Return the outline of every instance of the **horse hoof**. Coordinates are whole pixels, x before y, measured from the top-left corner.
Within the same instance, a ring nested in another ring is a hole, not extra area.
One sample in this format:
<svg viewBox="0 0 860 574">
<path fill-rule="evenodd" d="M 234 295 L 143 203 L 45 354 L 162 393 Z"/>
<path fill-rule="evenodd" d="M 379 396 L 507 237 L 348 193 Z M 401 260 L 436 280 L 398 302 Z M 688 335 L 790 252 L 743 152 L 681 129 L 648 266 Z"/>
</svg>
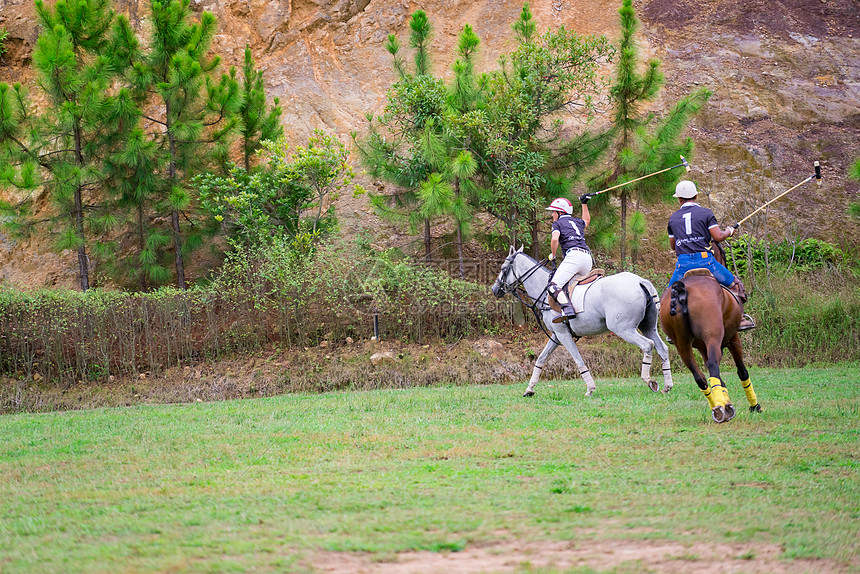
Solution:
<svg viewBox="0 0 860 574">
<path fill-rule="evenodd" d="M 668 394 L 672 389 L 672 386 L 667 385 L 662 389 L 662 393 L 664 394 Z"/>
<path fill-rule="evenodd" d="M 712 418 L 717 424 L 723 423 L 727 420 L 725 411 L 722 406 L 717 406 L 712 409 Z"/>
<path fill-rule="evenodd" d="M 595 389 L 588 389 L 586 393 L 585 394 L 586 397 L 591 397 Z"/>
<path fill-rule="evenodd" d="M 651 391 L 655 393 L 659 393 L 660 389 L 658 384 L 654 379 L 647 381 L 648 386 Z"/>
<path fill-rule="evenodd" d="M 528 390 L 524 392 L 523 397 L 530 397 L 534 396 L 535 392 L 533 391 Z"/>
<path fill-rule="evenodd" d="M 730 421 L 731 420 L 735 417 L 736 413 L 735 409 L 732 404 L 727 404 L 724 408 L 726 415 L 726 422 Z"/>
<path fill-rule="evenodd" d="M 755 406 L 750 406 L 749 408 L 749 412 L 752 413 L 759 413 L 763 412 L 763 410 L 760 404 L 756 404 Z"/>
</svg>

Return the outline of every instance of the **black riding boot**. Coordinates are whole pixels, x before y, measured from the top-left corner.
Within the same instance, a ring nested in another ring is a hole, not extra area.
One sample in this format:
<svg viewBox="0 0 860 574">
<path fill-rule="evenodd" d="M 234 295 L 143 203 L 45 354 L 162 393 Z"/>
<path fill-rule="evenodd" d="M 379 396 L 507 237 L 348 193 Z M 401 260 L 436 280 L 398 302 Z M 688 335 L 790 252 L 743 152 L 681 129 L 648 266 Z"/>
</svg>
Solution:
<svg viewBox="0 0 860 574">
<path fill-rule="evenodd" d="M 566 293 L 554 283 L 550 283 L 548 289 L 549 294 L 555 298 L 562 310 L 562 315 L 553 319 L 554 323 L 568 322 L 570 320 L 576 317 L 576 313 Z"/>
</svg>

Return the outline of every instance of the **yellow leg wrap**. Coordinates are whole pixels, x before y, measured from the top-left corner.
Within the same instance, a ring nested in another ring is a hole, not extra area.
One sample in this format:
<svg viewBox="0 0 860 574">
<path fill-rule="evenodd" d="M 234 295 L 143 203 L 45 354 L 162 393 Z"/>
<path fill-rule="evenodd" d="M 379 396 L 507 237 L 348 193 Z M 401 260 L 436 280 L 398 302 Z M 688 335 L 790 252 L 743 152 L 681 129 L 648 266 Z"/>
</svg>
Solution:
<svg viewBox="0 0 860 574">
<path fill-rule="evenodd" d="M 709 381 L 711 393 L 714 401 L 714 406 L 724 406 L 728 403 L 728 398 L 720 379 L 710 376 Z"/>
<path fill-rule="evenodd" d="M 713 393 L 712 393 L 710 388 L 709 388 L 702 390 L 702 391 L 706 398 L 709 404 L 710 408 L 712 408 L 712 409 L 716 406 L 713 397 Z"/>
<path fill-rule="evenodd" d="M 741 382 L 747 397 L 750 406 L 754 407 L 758 404 L 757 397 L 750 380 L 748 379 Z"/>
</svg>

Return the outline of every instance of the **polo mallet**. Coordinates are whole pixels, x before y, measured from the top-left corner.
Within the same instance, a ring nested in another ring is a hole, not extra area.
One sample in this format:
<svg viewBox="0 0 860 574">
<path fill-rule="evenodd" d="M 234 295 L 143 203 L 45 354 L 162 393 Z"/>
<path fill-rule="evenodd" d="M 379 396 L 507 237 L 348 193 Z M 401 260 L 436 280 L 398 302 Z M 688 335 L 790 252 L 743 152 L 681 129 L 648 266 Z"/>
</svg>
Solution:
<svg viewBox="0 0 860 574">
<path fill-rule="evenodd" d="M 588 200 L 596 196 L 611 190 L 619 188 L 644 179 L 652 177 L 679 167 L 684 167 L 688 173 L 691 169 L 691 168 L 684 156 L 680 156 L 681 163 L 658 171 L 614 186 L 595 192 L 583 194 L 580 198 L 581 203 L 583 199 Z"/>
<path fill-rule="evenodd" d="M 821 170 L 819 161 L 814 161 L 814 174 L 808 177 L 802 181 L 764 204 L 732 226 L 736 229 L 743 223 L 749 219 L 754 215 L 769 205 L 795 189 L 807 183 L 813 179 L 816 179 L 819 186 L 821 185 Z"/>
</svg>

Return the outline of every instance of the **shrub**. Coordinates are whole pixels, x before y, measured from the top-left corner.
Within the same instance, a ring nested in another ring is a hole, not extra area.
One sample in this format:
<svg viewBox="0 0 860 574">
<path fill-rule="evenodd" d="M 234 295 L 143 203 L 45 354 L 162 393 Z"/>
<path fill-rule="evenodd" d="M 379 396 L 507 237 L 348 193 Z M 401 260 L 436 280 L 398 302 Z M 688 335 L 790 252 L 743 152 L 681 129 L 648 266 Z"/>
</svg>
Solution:
<svg viewBox="0 0 860 574">
<path fill-rule="evenodd" d="M 231 354 L 252 352 L 273 343 L 299 347 L 372 335 L 375 316 L 383 338 L 419 342 L 438 337 L 449 339 L 478 333 L 495 324 L 511 322 L 513 302 L 492 300 L 487 287 L 449 278 L 441 272 L 418 266 L 390 252 L 374 254 L 348 243 L 323 245 L 314 256 L 293 249 L 291 239 L 283 238 L 257 250 L 231 253 L 221 272 L 209 285 L 185 291 L 167 288 L 150 293 L 131 294 L 112 291 L 41 291 L 29 293 L 0 289 L 0 373 L 30 377 L 37 373 L 45 379 L 65 384 L 80 380 L 99 380 L 111 375 L 150 373 L 204 359 L 217 359 Z"/>
<path fill-rule="evenodd" d="M 808 271 L 830 267 L 835 268 L 843 267 L 850 264 L 849 257 L 835 245 L 815 238 L 809 238 L 798 241 L 787 239 L 770 244 L 746 234 L 725 244 L 728 267 L 736 268 L 741 275 L 747 275 L 750 271 L 749 263 L 752 262 L 752 271 L 759 272 L 766 271 L 769 265 L 776 265 L 787 269 L 792 268 L 798 271 Z"/>
</svg>

